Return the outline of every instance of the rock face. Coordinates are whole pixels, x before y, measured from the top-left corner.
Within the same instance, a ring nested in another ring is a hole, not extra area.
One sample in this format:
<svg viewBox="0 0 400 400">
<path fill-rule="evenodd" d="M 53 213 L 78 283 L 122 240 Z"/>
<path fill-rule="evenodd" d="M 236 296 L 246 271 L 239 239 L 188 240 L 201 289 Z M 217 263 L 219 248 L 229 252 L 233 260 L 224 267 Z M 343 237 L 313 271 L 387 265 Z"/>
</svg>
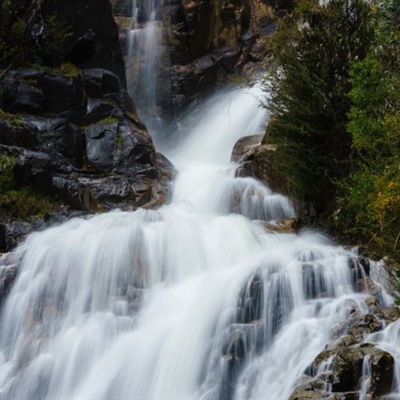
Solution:
<svg viewBox="0 0 400 400">
<path fill-rule="evenodd" d="M 135 113 L 116 74 L 104 69 L 83 69 L 78 77 L 67 77 L 60 74 L 38 70 L 8 70 L 1 79 L 3 90 L 3 107 L 7 112 L 0 120 L 0 154 L 14 161 L 13 176 L 16 185 L 33 187 L 45 194 L 56 197 L 71 209 L 86 212 L 95 212 L 118 207 L 133 209 L 140 206 L 154 207 L 168 200 L 169 182 L 174 176 L 174 167 L 162 156 L 157 154 L 150 137 Z M 1 227 L 3 231 L 2 249 L 7 250 L 16 243 L 12 232 L 26 234 L 37 226 L 30 225 L 21 230 L 11 221 L 3 221 Z"/>
<path fill-rule="evenodd" d="M 159 76 L 157 88 L 157 100 L 158 114 L 166 118 L 171 117 L 188 106 L 196 104 L 200 99 L 228 80 L 230 76 L 239 74 L 246 71 L 251 71 L 262 62 L 268 60 L 268 50 L 264 43 L 266 37 L 276 29 L 275 14 L 282 10 L 290 7 L 291 1 L 286 0 L 280 1 L 239 0 L 234 2 L 218 0 L 173 0 L 160 5 L 156 10 L 156 20 L 163 24 L 163 37 L 160 44 L 162 55 L 154 73 Z M 132 2 L 128 0 L 111 0 L 113 11 L 119 26 L 120 39 L 127 58 L 128 38 L 132 23 Z M 150 17 L 145 0 L 137 0 L 138 12 L 137 21 L 142 29 Z M 131 68 L 130 63 L 126 60 L 128 75 Z M 135 67 L 135 75 L 141 68 Z"/>
<path fill-rule="evenodd" d="M 89 211 L 95 211 L 100 207 L 111 208 L 117 206 L 139 206 L 151 201 L 158 191 L 163 191 L 160 187 L 155 188 L 166 177 L 158 171 L 156 152 L 150 137 L 142 125 L 136 121 L 134 115 L 125 112 L 123 90 L 116 75 L 106 70 L 96 69 L 86 69 L 78 78 L 68 78 L 48 72 L 34 70 L 8 71 L 2 79 L 5 102 L 5 109 L 11 113 L 18 113 L 17 121 L 1 120 L 1 144 L 17 159 L 14 174 L 18 184 L 35 186 L 50 194 L 57 194 L 68 204 L 74 208 Z M 35 94 L 40 93 L 40 102 Z M 34 98 L 29 95 L 35 93 Z"/>
<path fill-rule="evenodd" d="M 65 1 L 61 0 L 51 1 L 44 0 L 39 12 L 50 15 L 55 13 L 63 18 L 70 30 L 71 34 L 64 43 L 62 55 L 60 55 L 61 61 L 66 60 L 71 60 L 82 69 L 97 68 L 102 68 L 110 71 L 116 74 L 124 88 L 126 84 L 124 64 L 120 44 L 118 38 L 118 31 L 111 12 L 111 6 L 108 0 L 75 0 Z"/>
</svg>

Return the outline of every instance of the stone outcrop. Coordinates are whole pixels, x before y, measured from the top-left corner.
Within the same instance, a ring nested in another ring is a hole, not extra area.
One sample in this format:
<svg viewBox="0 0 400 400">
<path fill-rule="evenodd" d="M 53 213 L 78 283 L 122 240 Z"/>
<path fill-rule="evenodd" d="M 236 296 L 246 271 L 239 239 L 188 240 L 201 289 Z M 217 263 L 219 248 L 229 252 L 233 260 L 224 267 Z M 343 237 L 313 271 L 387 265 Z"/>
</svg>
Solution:
<svg viewBox="0 0 400 400">
<path fill-rule="evenodd" d="M 231 76 L 236 76 L 246 72 L 250 74 L 268 60 L 268 48 L 265 44 L 265 38 L 276 29 L 275 15 L 284 9 L 290 8 L 292 2 L 287 0 L 279 1 L 240 0 L 234 2 L 217 0 L 172 0 L 159 7 L 156 11 L 156 18 L 163 27 L 163 37 L 161 45 L 162 55 L 154 73 L 158 76 L 157 95 L 158 114 L 167 119 L 190 105 L 194 105 L 218 86 L 228 81 Z M 111 0 L 115 17 L 119 27 L 120 39 L 127 58 L 128 35 L 132 25 L 132 3 L 128 0 Z M 145 0 L 138 0 L 138 18 L 139 28 L 144 27 L 149 18 Z M 132 66 L 126 61 L 128 75 Z M 135 74 L 141 69 L 135 66 Z"/>
<path fill-rule="evenodd" d="M 64 42 L 62 52 L 60 56 L 59 62 L 70 60 L 77 64 L 81 69 L 100 68 L 108 70 L 116 74 L 124 88 L 126 84 L 125 72 L 121 49 L 119 41 L 117 27 L 111 13 L 111 6 L 109 0 L 76 0 L 62 1 L 64 0 L 49 1 L 43 0 L 43 4 L 38 13 L 59 15 L 66 24 L 70 33 Z M 46 28 L 42 33 L 46 35 Z"/>
<path fill-rule="evenodd" d="M 0 120 L 0 149 L 2 155 L 14 160 L 13 177 L 16 185 L 33 187 L 45 194 L 56 198 L 71 209 L 86 212 L 96 212 L 117 207 L 132 209 L 140 206 L 154 207 L 168 200 L 169 182 L 174 176 L 174 168 L 165 157 L 157 154 L 150 137 L 137 115 L 117 75 L 108 70 L 97 68 L 82 70 L 79 76 L 68 77 L 58 73 L 32 69 L 6 71 L 1 80 L 3 91 L 3 107 L 6 112 Z M 3 250 L 15 244 L 11 236 L 16 224 L 7 221 L 1 227 L 7 231 Z M 24 230 L 17 229 L 23 236 L 38 226 L 29 224 Z"/>
</svg>

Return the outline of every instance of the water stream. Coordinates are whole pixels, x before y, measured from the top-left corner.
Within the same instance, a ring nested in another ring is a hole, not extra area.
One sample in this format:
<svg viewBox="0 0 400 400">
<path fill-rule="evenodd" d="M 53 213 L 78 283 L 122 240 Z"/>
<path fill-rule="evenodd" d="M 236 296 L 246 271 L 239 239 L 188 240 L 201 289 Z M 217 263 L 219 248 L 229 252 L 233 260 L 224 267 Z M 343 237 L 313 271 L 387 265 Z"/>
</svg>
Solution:
<svg viewBox="0 0 400 400">
<path fill-rule="evenodd" d="M 32 235 L 16 250 L 19 267 L 19 276 L 4 306 L 0 323 L 0 399 L 97 400 L 124 399 L 200 399 L 204 400 L 231 399 L 288 399 L 302 374 L 330 340 L 332 330 L 347 318 L 354 308 L 367 312 L 364 300 L 368 294 L 357 293 L 355 282 L 363 277 L 361 269 L 350 267 L 354 253 L 336 245 L 323 235 L 308 230 L 299 234 L 270 232 L 262 220 L 277 220 L 294 216 L 294 211 L 289 200 L 274 193 L 253 178 L 235 178 L 236 165 L 230 164 L 230 153 L 235 142 L 241 136 L 259 132 L 265 121 L 264 111 L 258 108 L 257 88 L 250 94 L 245 89 L 218 96 L 184 143 L 169 154 L 179 171 L 171 203 L 157 210 L 117 211 L 71 221 Z M 383 340 L 393 343 L 394 331 L 383 332 Z"/>
<path fill-rule="evenodd" d="M 133 0 L 132 5 L 132 24 L 131 29 L 128 35 L 128 53 L 126 63 L 128 90 L 131 97 L 135 99 L 135 103 L 139 114 L 142 119 L 146 124 L 150 131 L 154 131 L 158 129 L 161 121 L 157 111 L 157 88 L 159 76 L 158 75 L 163 49 L 162 42 L 163 27 L 162 22 L 157 16 L 162 4 L 162 0 L 152 0 L 139 4 L 138 0 Z"/>
</svg>

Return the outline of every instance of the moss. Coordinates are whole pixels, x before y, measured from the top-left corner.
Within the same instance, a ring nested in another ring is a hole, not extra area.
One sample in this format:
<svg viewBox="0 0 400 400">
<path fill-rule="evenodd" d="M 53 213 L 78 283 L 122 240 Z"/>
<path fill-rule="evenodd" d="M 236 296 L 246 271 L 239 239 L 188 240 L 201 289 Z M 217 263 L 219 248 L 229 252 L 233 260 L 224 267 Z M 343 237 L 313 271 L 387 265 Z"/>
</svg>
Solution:
<svg viewBox="0 0 400 400">
<path fill-rule="evenodd" d="M 31 219 L 41 218 L 60 209 L 61 203 L 49 197 L 45 196 L 35 189 L 29 186 L 22 187 L 18 187 L 14 180 L 14 174 L 15 158 L 8 156 L 0 156 L 0 186 L 2 189 L 0 193 L 0 219 L 11 218 L 26 220 Z"/>
<path fill-rule="evenodd" d="M 5 112 L 5 111 L 0 108 L 0 119 L 2 119 L 8 122 L 13 125 L 17 126 L 21 126 L 23 123 L 23 122 L 18 116 L 18 115 Z"/>
<path fill-rule="evenodd" d="M 61 204 L 54 202 L 54 200 L 44 196 L 30 187 L 24 187 L 17 190 L 12 190 L 0 195 L 0 218 L 4 218 L 8 217 L 20 219 L 42 218 L 51 213 L 59 210 Z"/>
<path fill-rule="evenodd" d="M 119 122 L 118 118 L 114 117 L 109 117 L 105 118 L 99 121 L 99 123 L 104 124 L 108 124 L 115 123 Z"/>
<path fill-rule="evenodd" d="M 79 76 L 79 69 L 73 63 L 67 62 L 63 62 L 65 63 L 62 63 L 59 69 L 62 74 L 67 77 L 75 78 Z"/>
<path fill-rule="evenodd" d="M 6 156 L 0 156 L 0 186 L 4 192 L 10 190 L 14 187 L 13 175 L 13 171 L 15 163 L 15 162 L 14 158 Z"/>
</svg>

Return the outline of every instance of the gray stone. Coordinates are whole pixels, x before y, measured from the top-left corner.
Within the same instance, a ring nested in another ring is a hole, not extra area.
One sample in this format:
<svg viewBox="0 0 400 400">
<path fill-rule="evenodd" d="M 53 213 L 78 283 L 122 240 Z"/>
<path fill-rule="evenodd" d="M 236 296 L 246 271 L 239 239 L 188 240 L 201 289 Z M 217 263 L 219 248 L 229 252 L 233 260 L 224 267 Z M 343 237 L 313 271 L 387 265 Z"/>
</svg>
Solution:
<svg viewBox="0 0 400 400">
<path fill-rule="evenodd" d="M 116 122 L 102 124 L 102 123 L 92 125 L 85 129 L 86 143 L 86 150 L 88 162 L 108 170 L 110 170 L 113 164 L 113 160 L 118 130 L 118 123 Z"/>
</svg>

